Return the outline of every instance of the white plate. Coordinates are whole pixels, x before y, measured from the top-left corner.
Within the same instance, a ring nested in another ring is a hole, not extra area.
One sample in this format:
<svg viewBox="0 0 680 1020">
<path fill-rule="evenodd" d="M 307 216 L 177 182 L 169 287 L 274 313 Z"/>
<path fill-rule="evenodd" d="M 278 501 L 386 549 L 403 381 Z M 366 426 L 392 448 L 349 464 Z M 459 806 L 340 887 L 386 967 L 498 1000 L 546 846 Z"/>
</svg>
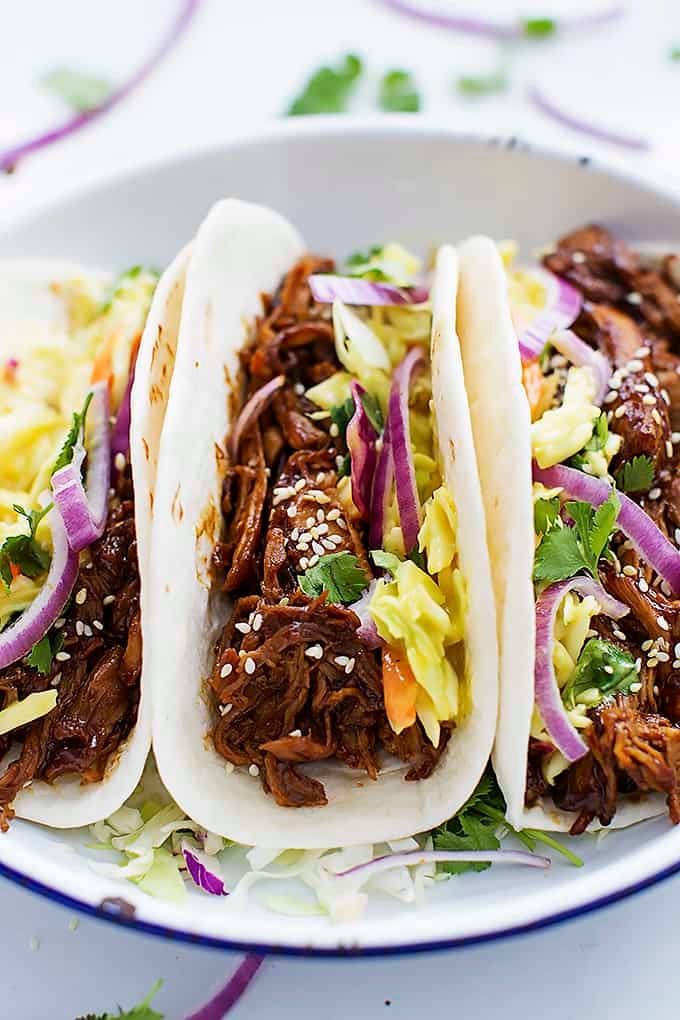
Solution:
<svg viewBox="0 0 680 1020">
<path fill-rule="evenodd" d="M 189 238 L 212 202 L 226 194 L 267 203 L 291 218 L 314 250 L 339 256 L 378 241 L 394 239 L 424 254 L 434 245 L 476 232 L 518 240 L 526 253 L 591 220 L 604 223 L 622 237 L 640 242 L 680 237 L 680 205 L 660 192 L 594 166 L 587 160 L 560 158 L 510 140 L 461 137 L 419 118 L 385 117 L 364 122 L 341 117 L 292 120 L 227 146 L 140 171 L 43 210 L 0 237 L 0 255 L 36 254 L 71 258 L 118 269 L 139 262 L 164 265 Z M 180 909 L 150 898 L 131 885 L 102 879 L 89 868 L 82 835 L 59 833 L 16 821 L 0 840 L 0 871 L 36 890 L 80 908 L 161 934 L 228 947 L 258 947 L 291 952 L 390 952 L 455 945 L 524 930 L 593 909 L 680 870 L 680 832 L 660 818 L 599 841 L 589 838 L 573 842 L 588 863 L 580 870 L 558 860 L 548 872 L 507 867 L 439 883 L 419 910 L 376 897 L 362 920 L 335 926 L 320 918 L 293 918 L 272 914 L 254 902 L 243 910 L 195 891 Z"/>
</svg>

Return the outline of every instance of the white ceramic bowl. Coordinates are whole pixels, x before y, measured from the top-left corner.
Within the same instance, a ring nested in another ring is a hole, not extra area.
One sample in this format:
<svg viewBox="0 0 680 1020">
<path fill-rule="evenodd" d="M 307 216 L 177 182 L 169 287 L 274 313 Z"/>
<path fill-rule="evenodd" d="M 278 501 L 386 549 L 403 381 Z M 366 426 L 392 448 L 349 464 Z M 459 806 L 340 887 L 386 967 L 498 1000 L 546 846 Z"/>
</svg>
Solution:
<svg viewBox="0 0 680 1020">
<path fill-rule="evenodd" d="M 461 137 L 418 118 L 386 118 L 368 121 L 334 118 L 290 121 L 224 147 L 140 171 L 43 210 L 0 236 L 0 255 L 33 254 L 76 258 L 91 264 L 115 268 L 143 261 L 162 266 L 186 242 L 213 201 L 228 194 L 269 204 L 291 218 L 316 252 L 342 255 L 380 240 L 396 239 L 419 252 L 477 231 L 517 240 L 528 252 L 583 222 L 602 221 L 622 237 L 637 241 L 680 239 L 680 206 L 658 191 L 596 167 L 585 159 L 557 157 L 510 140 Z M 457 945 L 521 931 L 590 910 L 633 892 L 680 869 L 680 833 L 663 818 L 612 835 L 597 844 L 590 837 L 578 842 L 578 852 L 588 858 L 582 870 L 557 861 L 547 873 L 521 868 L 501 868 L 440 883 L 419 910 L 377 898 L 361 921 L 335 926 L 320 918 L 291 918 L 270 913 L 255 903 L 244 910 L 195 891 L 181 909 L 150 898 L 129 884 L 104 880 L 89 868 L 82 834 L 67 834 L 16 821 L 0 840 L 0 873 L 71 906 L 161 934 L 228 947 L 258 947 L 289 952 L 389 952 Z"/>
</svg>

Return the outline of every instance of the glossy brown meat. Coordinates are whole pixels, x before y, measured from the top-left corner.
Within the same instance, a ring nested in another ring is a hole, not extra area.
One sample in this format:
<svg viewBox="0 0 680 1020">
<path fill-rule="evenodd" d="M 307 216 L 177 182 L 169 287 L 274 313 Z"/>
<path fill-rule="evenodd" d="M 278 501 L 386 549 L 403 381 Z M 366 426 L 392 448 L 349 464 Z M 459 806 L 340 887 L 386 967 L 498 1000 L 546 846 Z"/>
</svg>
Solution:
<svg viewBox="0 0 680 1020">
<path fill-rule="evenodd" d="M 227 571 L 222 590 L 230 592 L 245 584 L 254 574 L 262 524 L 262 517 L 267 491 L 266 467 L 259 430 L 255 428 L 241 444 L 241 462 L 228 470 L 223 485 L 222 508 L 226 526 L 226 538 L 216 545 L 213 555 L 214 566 Z"/>
<path fill-rule="evenodd" d="M 0 673 L 0 689 L 5 703 L 51 686 L 58 687 L 58 701 L 54 711 L 22 730 L 23 745 L 18 759 L 9 765 L 0 779 L 0 805 L 4 811 L 25 783 L 37 778 L 50 781 L 64 774 L 78 774 L 83 782 L 95 782 L 102 779 L 111 756 L 128 736 L 136 720 L 141 670 L 141 634 L 139 612 L 139 583 L 134 522 L 134 507 L 129 480 L 119 481 L 120 496 L 112 499 L 107 526 L 102 538 L 84 555 L 73 598 L 63 613 L 63 653 L 70 657 L 62 662 L 54 659 L 49 674 L 45 676 L 22 661 Z"/>
</svg>

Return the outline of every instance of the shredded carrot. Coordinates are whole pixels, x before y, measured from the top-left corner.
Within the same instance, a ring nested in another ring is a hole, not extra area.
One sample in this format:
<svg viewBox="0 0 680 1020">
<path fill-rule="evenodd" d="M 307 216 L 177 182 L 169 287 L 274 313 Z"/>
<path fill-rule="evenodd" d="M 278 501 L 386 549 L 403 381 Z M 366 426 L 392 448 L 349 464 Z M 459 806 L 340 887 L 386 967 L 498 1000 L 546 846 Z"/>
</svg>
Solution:
<svg viewBox="0 0 680 1020">
<path fill-rule="evenodd" d="M 13 581 L 17 577 L 21 575 L 21 570 L 19 566 L 13 562 L 10 561 L 9 565 Z"/>
<path fill-rule="evenodd" d="M 539 358 L 535 357 L 523 363 L 522 370 L 522 381 L 529 404 L 532 422 L 538 420 L 550 406 L 554 396 L 556 384 L 556 378 L 544 376 L 540 366 Z"/>
<path fill-rule="evenodd" d="M 387 717 L 394 732 L 398 734 L 408 727 L 414 724 L 416 720 L 416 703 L 417 685 L 412 671 L 407 661 L 405 654 L 393 649 L 384 648 L 382 654 L 382 672 L 385 706 Z"/>
<path fill-rule="evenodd" d="M 107 381 L 110 389 L 112 382 L 113 373 L 112 358 L 112 351 L 113 341 L 109 340 L 98 354 L 94 362 L 90 380 L 92 384 L 102 381 Z"/>
</svg>

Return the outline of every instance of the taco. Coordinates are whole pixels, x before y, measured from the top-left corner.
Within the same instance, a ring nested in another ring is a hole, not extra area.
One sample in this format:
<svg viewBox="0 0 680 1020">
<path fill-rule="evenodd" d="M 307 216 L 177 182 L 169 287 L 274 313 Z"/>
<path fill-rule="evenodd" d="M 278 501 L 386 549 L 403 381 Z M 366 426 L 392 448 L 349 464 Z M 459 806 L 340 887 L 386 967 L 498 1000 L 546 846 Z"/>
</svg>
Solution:
<svg viewBox="0 0 680 1020">
<path fill-rule="evenodd" d="M 75 827 L 99 821 L 120 807 L 138 783 L 150 746 L 150 711 L 141 656 L 146 637 L 147 566 L 156 457 L 173 364 L 184 270 L 182 255 L 157 285 L 157 274 L 137 267 L 116 278 L 63 262 L 24 259 L 0 262 L 0 400 L 2 407 L 0 438 L 0 828 L 15 815 L 55 827 Z"/>
<path fill-rule="evenodd" d="M 680 493 L 677 476 L 680 430 L 680 311 L 676 257 L 648 259 L 595 225 L 571 233 L 543 252 L 542 265 L 526 268 L 505 267 L 495 244 L 487 238 L 473 238 L 462 245 L 458 312 L 463 361 L 485 504 L 499 624 L 501 676 L 500 715 L 493 761 L 512 825 L 579 832 L 603 826 L 621 827 L 667 810 L 673 823 L 680 821 L 680 600 Z"/>
<path fill-rule="evenodd" d="M 394 243 L 349 259 L 345 276 L 337 277 L 332 259 L 310 256 L 295 229 L 270 210 L 229 199 L 214 207 L 196 236 L 186 281 L 176 365 L 158 464 L 151 576 L 154 595 L 148 663 L 152 674 L 154 751 L 162 780 L 176 802 L 201 828 L 247 845 L 316 848 L 392 840 L 428 830 L 452 816 L 476 787 L 491 751 L 497 711 L 496 626 L 482 502 L 455 327 L 457 256 L 451 247 L 437 253 L 431 302 L 415 278 L 418 263 Z"/>
</svg>

